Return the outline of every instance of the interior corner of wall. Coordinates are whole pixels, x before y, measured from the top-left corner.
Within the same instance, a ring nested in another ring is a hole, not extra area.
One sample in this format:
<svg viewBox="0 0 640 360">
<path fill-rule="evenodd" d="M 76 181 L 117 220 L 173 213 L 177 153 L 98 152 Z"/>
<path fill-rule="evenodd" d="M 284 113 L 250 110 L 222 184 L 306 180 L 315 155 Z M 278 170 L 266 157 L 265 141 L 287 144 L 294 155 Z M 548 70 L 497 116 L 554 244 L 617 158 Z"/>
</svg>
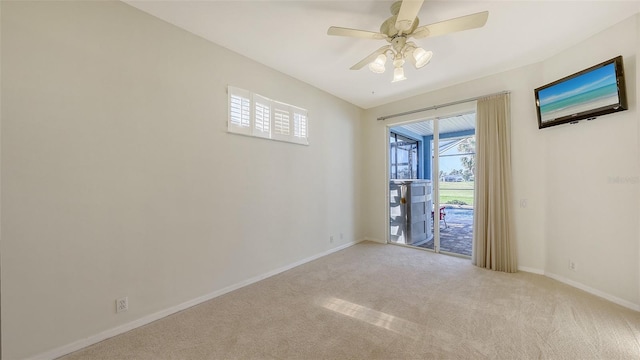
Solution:
<svg viewBox="0 0 640 360">
<path fill-rule="evenodd" d="M 373 242 L 383 244 L 387 243 L 385 242 L 387 241 L 383 241 L 374 237 L 369 236 L 365 236 L 359 241 L 362 242 L 368 242 L 366 241 Z"/>
</svg>

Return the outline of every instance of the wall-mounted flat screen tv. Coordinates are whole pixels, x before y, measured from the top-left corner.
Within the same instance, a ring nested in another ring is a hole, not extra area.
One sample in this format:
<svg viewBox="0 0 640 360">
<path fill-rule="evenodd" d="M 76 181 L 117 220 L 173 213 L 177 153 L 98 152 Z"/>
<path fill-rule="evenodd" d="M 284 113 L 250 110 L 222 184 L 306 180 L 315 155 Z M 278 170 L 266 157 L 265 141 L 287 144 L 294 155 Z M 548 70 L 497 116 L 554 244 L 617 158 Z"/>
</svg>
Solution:
<svg viewBox="0 0 640 360">
<path fill-rule="evenodd" d="M 551 126 L 567 123 L 574 123 L 584 119 L 590 120 L 602 115 L 627 110 L 627 104 L 622 56 L 614 58 L 536 89 L 535 93 L 538 123 L 540 129 Z"/>
</svg>

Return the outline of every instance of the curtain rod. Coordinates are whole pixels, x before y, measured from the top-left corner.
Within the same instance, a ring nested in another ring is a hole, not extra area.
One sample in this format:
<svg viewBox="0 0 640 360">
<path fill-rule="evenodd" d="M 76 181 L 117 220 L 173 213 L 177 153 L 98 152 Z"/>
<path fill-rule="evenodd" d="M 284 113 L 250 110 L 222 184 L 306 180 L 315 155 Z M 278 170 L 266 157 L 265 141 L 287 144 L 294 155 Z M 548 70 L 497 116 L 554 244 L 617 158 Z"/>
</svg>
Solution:
<svg viewBox="0 0 640 360">
<path fill-rule="evenodd" d="M 502 91 L 500 92 L 494 93 L 458 101 L 437 105 L 432 106 L 425 108 L 407 111 L 405 112 L 379 117 L 377 119 L 378 121 L 416 113 L 432 110 L 455 105 L 469 102 L 478 100 L 478 99 L 490 96 L 505 94 L 509 94 L 511 91 Z"/>
</svg>

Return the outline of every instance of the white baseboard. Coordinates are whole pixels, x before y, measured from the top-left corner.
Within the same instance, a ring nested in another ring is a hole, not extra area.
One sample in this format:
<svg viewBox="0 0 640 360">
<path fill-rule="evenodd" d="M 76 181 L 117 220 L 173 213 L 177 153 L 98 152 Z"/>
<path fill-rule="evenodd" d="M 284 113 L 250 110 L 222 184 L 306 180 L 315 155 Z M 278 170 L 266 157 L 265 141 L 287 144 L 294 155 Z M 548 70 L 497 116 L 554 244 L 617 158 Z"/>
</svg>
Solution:
<svg viewBox="0 0 640 360">
<path fill-rule="evenodd" d="M 519 266 L 518 269 L 520 271 L 541 275 L 543 275 L 545 274 L 543 270 L 534 268 L 526 267 Z"/>
<path fill-rule="evenodd" d="M 566 284 L 607 300 L 622 306 L 636 311 L 640 311 L 640 305 L 631 302 L 611 295 L 599 290 L 595 289 L 576 281 L 551 273 L 547 272 L 543 274 L 548 277 Z"/>
<path fill-rule="evenodd" d="M 317 259 L 347 248 L 357 244 L 365 240 L 350 242 L 285 266 L 268 272 L 224 288 L 177 305 L 116 327 L 46 352 L 36 355 L 26 360 L 45 360 L 54 359 L 60 357 L 115 336 L 119 335 L 191 307 L 246 286 L 250 285 L 257 282 L 291 269 Z"/>
</svg>

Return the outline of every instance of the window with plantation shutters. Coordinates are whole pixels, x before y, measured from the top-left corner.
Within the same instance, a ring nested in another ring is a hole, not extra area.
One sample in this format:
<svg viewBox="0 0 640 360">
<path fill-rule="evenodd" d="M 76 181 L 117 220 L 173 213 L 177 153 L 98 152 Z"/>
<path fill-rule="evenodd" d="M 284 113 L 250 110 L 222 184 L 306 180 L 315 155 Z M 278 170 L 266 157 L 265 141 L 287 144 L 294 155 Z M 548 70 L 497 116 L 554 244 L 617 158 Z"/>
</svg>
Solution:
<svg viewBox="0 0 640 360">
<path fill-rule="evenodd" d="M 287 140 L 290 136 L 291 131 L 290 128 L 290 113 L 289 106 L 285 106 L 284 104 L 277 103 L 274 107 L 274 116 L 273 120 L 274 126 L 273 138 L 279 140 Z"/>
<path fill-rule="evenodd" d="M 295 109 L 293 112 L 293 135 L 295 142 L 307 144 L 307 136 L 308 132 L 307 127 L 308 127 L 307 122 L 307 118 L 306 111 L 299 109 Z"/>
<path fill-rule="evenodd" d="M 258 95 L 254 95 L 254 116 L 255 118 L 253 130 L 253 135 L 258 136 L 269 138 L 271 134 L 271 100 Z"/>
<path fill-rule="evenodd" d="M 246 134 L 249 134 L 251 130 L 251 93 L 245 90 L 229 87 L 229 122 L 228 127 L 229 131 Z"/>
<path fill-rule="evenodd" d="M 250 100 L 246 98 L 239 96 L 232 96 L 231 103 L 231 121 L 233 125 L 243 127 L 248 127 L 250 123 Z"/>
<path fill-rule="evenodd" d="M 307 110 L 267 98 L 242 89 L 228 86 L 229 108 L 228 132 L 259 137 L 300 144 L 308 145 L 308 134 L 309 124 Z"/>
</svg>

